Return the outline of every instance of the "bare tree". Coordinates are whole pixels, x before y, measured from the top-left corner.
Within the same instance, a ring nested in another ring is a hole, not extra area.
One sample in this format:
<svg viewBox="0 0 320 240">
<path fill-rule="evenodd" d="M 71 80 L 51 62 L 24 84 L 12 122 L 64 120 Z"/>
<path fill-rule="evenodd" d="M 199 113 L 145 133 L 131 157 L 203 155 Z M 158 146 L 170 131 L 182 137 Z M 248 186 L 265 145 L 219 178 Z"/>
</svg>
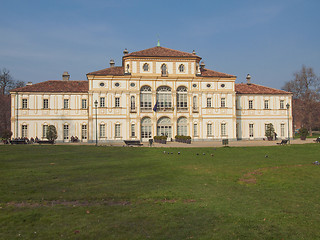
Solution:
<svg viewBox="0 0 320 240">
<path fill-rule="evenodd" d="M 22 81 L 18 81 L 14 80 L 10 74 L 10 71 L 5 68 L 1 69 L 0 70 L 0 135 L 6 132 L 10 131 L 10 125 L 11 109 L 10 104 L 11 106 L 11 101 L 9 93 L 12 89 L 25 86 L 25 83 Z"/>
<path fill-rule="evenodd" d="M 302 126 L 307 128 L 312 136 L 312 128 L 316 127 L 319 122 L 319 118 L 320 84 L 320 79 L 314 72 L 312 68 L 309 68 L 303 65 L 301 71 L 294 73 L 294 79 L 286 83 L 283 88 L 285 90 L 293 93 L 294 104 L 293 109 L 293 115 L 295 122 L 300 122 Z"/>
</svg>

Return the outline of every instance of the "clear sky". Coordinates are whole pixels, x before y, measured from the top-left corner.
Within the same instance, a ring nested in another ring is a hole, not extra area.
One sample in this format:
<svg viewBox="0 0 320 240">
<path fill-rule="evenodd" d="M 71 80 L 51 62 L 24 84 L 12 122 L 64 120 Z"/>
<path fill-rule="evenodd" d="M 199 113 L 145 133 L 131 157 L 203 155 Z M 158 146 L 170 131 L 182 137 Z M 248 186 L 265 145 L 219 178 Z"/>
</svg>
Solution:
<svg viewBox="0 0 320 240">
<path fill-rule="evenodd" d="M 36 82 L 61 79 L 62 72 L 68 71 L 72 80 L 86 80 L 86 73 L 109 67 L 109 59 L 114 59 L 117 65 L 121 65 L 122 53 L 125 47 L 131 52 L 145 49 L 156 46 L 159 34 L 161 46 L 188 52 L 196 51 L 206 64 L 206 68 L 238 76 L 236 82 L 245 82 L 246 73 L 252 74 L 251 82 L 280 89 L 286 81 L 292 80 L 294 72 L 300 70 L 303 64 L 314 69 L 318 75 L 320 71 L 320 0 L 211 0 L 206 1 L 172 0 L 54 0 L 0 0 L 0 68 L 8 68 L 15 80 Z"/>
</svg>

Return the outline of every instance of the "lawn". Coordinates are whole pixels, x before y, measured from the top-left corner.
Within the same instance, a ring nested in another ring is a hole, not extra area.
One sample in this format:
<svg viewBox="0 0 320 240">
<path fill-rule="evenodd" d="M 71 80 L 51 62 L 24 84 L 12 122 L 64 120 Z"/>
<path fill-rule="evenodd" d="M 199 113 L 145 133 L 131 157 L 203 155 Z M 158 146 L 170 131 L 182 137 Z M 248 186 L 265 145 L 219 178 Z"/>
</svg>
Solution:
<svg viewBox="0 0 320 240">
<path fill-rule="evenodd" d="M 307 144 L 269 147 L 180 148 L 99 147 L 91 146 L 0 146 L 0 239 L 154 239 L 320 239 L 319 223 L 320 219 L 320 167 L 312 164 L 316 160 L 320 161 L 320 144 Z"/>
</svg>

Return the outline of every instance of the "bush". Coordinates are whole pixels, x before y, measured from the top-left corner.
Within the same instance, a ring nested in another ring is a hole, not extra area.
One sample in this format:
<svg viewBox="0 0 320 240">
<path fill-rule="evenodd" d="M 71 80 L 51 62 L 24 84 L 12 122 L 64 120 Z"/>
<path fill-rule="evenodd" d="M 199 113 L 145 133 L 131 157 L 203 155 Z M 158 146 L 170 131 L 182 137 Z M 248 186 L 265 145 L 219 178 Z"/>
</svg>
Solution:
<svg viewBox="0 0 320 240">
<path fill-rule="evenodd" d="M 154 140 L 167 140 L 167 136 L 154 136 Z"/>
<path fill-rule="evenodd" d="M 272 123 L 268 123 L 270 124 L 267 124 L 266 133 L 265 131 L 265 136 L 268 138 L 273 138 L 274 136 L 274 131 L 275 133 L 274 128 Z"/>
<path fill-rule="evenodd" d="M 309 132 L 307 128 L 300 128 L 299 131 L 300 136 L 302 137 L 306 137 L 307 136 Z"/>
<path fill-rule="evenodd" d="M 1 137 L 5 140 L 7 140 L 11 138 L 12 134 L 13 133 L 9 130 L 7 129 L 3 131 L 1 135 L 3 135 Z"/>
<path fill-rule="evenodd" d="M 175 138 L 177 140 L 189 140 L 192 138 L 190 136 L 176 135 Z"/>
<path fill-rule="evenodd" d="M 56 129 L 54 125 L 50 125 L 48 128 L 47 139 L 50 141 L 55 141 L 53 140 L 57 139 L 57 133 Z"/>
</svg>

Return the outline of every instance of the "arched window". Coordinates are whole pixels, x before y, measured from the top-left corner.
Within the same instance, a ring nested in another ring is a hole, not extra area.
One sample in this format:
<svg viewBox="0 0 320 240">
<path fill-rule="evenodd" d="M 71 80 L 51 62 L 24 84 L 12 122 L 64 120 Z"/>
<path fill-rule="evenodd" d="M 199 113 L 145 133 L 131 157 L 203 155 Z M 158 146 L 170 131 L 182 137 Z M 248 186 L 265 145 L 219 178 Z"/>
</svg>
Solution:
<svg viewBox="0 0 320 240">
<path fill-rule="evenodd" d="M 183 136 L 187 136 L 187 118 L 183 117 L 180 117 L 177 122 L 177 135 Z"/>
<path fill-rule="evenodd" d="M 183 64 L 180 64 L 179 67 L 179 72 L 184 72 L 185 70 L 185 68 Z"/>
<path fill-rule="evenodd" d="M 152 123 L 150 118 L 146 117 L 141 120 L 141 136 L 142 140 L 146 140 L 152 138 Z"/>
<path fill-rule="evenodd" d="M 198 105 L 197 96 L 193 96 L 193 111 L 197 111 L 198 109 Z"/>
<path fill-rule="evenodd" d="M 152 108 L 152 98 L 151 87 L 149 86 L 142 86 L 140 90 L 140 104 L 141 110 L 151 110 Z"/>
<path fill-rule="evenodd" d="M 167 117 L 163 117 L 159 119 L 157 123 L 157 136 L 167 136 L 169 138 L 173 137 L 172 136 L 172 125 L 171 120 Z"/>
<path fill-rule="evenodd" d="M 157 107 L 161 109 L 167 108 L 171 108 L 172 106 L 172 97 L 171 88 L 167 86 L 160 86 L 157 90 Z"/>
<path fill-rule="evenodd" d="M 161 75 L 163 76 L 167 76 L 168 75 L 167 71 L 167 67 L 166 64 L 162 64 L 161 69 Z"/>
<path fill-rule="evenodd" d="M 149 70 L 149 64 L 145 63 L 143 66 L 143 71 L 148 72 Z"/>
<path fill-rule="evenodd" d="M 129 71 L 130 65 L 128 63 L 126 66 L 126 72 L 129 73 Z"/>
<path fill-rule="evenodd" d="M 188 107 L 187 100 L 187 88 L 183 86 L 181 86 L 177 88 L 177 108 L 179 109 L 183 109 L 184 107 L 184 109 Z"/>
<path fill-rule="evenodd" d="M 131 96 L 130 103 L 131 104 L 130 107 L 131 111 L 135 110 L 136 106 L 135 105 L 135 96 Z"/>
</svg>

